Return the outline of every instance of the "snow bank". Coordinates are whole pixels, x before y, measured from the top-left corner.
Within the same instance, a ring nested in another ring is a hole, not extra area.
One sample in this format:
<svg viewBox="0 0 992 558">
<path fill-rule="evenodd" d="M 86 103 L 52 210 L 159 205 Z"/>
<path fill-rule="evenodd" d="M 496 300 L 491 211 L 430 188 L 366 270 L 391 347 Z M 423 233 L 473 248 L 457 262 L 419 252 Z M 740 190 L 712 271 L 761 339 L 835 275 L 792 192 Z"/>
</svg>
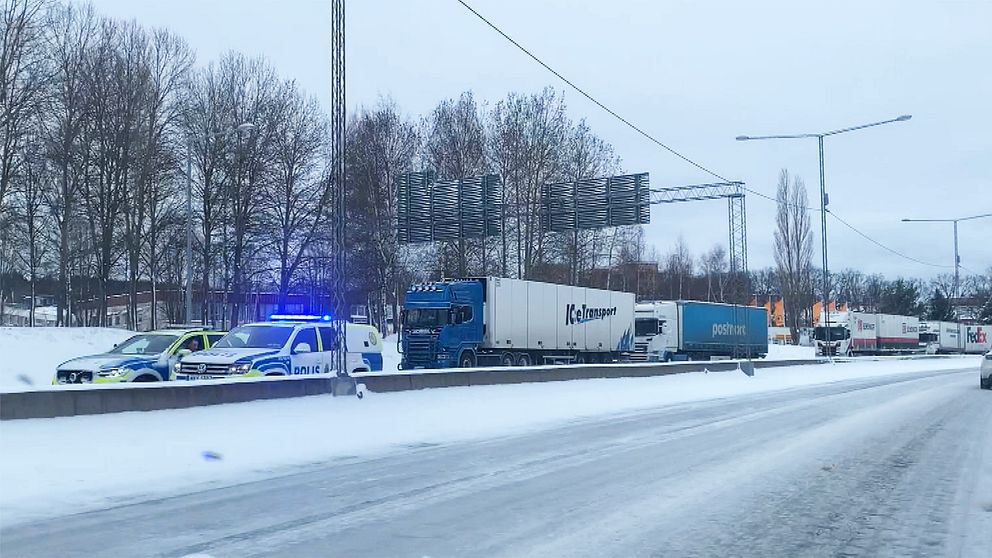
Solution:
<svg viewBox="0 0 992 558">
<path fill-rule="evenodd" d="M 79 356 L 104 352 L 135 333 L 120 329 L 83 327 L 69 328 L 43 327 L 0 327 L 0 391 L 7 392 L 50 387 L 55 368 L 63 362 Z"/>
<path fill-rule="evenodd" d="M 364 399 L 321 396 L 175 410 L 1 422 L 0 432 L 0 507 L 6 525 L 54 514 L 120 504 L 131 500 L 268 477 L 289 469 L 341 456 L 357 456 L 393 451 L 415 444 L 442 443 L 520 433 L 588 418 L 688 402 L 862 378 L 943 369 L 977 369 L 979 357 L 947 359 L 826 364 L 758 370 L 752 379 L 738 372 L 696 373 L 651 378 L 609 379 L 429 390 L 384 394 L 369 393 Z"/>
<path fill-rule="evenodd" d="M 764 360 L 812 360 L 816 359 L 816 348 L 811 346 L 810 347 L 794 345 L 789 345 L 769 344 L 768 352 Z"/>
</svg>

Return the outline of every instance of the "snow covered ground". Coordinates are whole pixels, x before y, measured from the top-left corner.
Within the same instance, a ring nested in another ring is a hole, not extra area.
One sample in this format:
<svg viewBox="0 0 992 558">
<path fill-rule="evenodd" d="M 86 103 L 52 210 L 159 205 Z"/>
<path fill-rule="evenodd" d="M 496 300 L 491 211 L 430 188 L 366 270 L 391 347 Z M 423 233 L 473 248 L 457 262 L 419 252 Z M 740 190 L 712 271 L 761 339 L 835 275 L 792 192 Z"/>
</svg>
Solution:
<svg viewBox="0 0 992 558">
<path fill-rule="evenodd" d="M 74 328 L 40 327 L 33 328 L 19 327 L 0 327 L 0 391 L 7 392 L 50 388 L 56 367 L 63 362 L 79 356 L 104 352 L 112 348 L 117 343 L 132 336 L 134 332 L 119 329 L 82 327 Z"/>
<path fill-rule="evenodd" d="M 752 379 L 738 372 L 698 373 L 649 378 L 597 380 L 429 390 L 386 394 L 370 394 L 364 399 L 319 396 L 177 410 L 0 422 L 0 520 L 6 525 L 54 514 L 125 503 L 148 497 L 245 482 L 337 457 L 378 454 L 405 447 L 522 433 L 594 417 L 682 403 L 855 379 L 943 369 L 978 369 L 978 356 L 946 359 L 840 363 L 758 370 Z"/>
<path fill-rule="evenodd" d="M 794 345 L 788 345 L 770 344 L 768 350 L 765 360 L 811 360 L 816 359 L 816 351 L 815 347 L 810 347 Z"/>
</svg>

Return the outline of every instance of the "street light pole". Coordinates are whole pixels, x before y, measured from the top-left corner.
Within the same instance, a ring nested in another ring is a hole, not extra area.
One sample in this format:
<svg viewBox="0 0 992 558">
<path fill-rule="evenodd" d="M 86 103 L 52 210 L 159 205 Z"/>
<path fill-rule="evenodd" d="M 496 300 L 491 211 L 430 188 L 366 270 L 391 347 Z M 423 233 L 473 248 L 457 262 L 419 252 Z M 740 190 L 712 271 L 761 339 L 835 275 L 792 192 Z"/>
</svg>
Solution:
<svg viewBox="0 0 992 558">
<path fill-rule="evenodd" d="M 836 135 L 866 128 L 897 122 L 902 122 L 911 119 L 911 115 L 902 115 L 895 118 L 821 133 L 813 133 L 782 135 L 752 136 L 743 135 L 735 137 L 737 141 L 767 140 L 776 139 L 806 139 L 817 138 L 819 151 L 820 200 L 821 214 L 821 243 L 823 274 L 821 302 L 821 312 L 823 313 L 827 346 L 829 346 L 831 340 L 830 321 L 830 316 L 827 305 L 830 293 L 830 283 L 828 261 L 827 221 L 827 206 L 829 201 L 825 188 L 824 165 L 824 137 Z"/>
<path fill-rule="evenodd" d="M 950 219 L 912 219 L 904 218 L 901 222 L 924 222 L 953 223 L 954 257 L 954 284 L 952 298 L 960 298 L 960 263 L 958 233 L 958 223 L 961 221 L 966 221 L 983 218 L 992 217 L 992 213 L 986 213 L 962 218 Z"/>
</svg>

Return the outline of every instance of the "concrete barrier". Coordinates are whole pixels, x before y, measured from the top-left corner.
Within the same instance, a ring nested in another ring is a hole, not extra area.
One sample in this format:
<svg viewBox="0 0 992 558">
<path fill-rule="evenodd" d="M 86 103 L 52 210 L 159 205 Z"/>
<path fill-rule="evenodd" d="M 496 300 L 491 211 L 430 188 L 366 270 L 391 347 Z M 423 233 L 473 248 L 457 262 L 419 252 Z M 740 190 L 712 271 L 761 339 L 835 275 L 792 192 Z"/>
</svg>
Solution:
<svg viewBox="0 0 992 558">
<path fill-rule="evenodd" d="M 447 372 L 371 375 L 354 378 L 305 377 L 190 384 L 179 382 L 134 386 L 93 387 L 89 389 L 60 389 L 7 393 L 0 393 L 0 420 L 65 417 L 69 416 L 185 408 L 269 399 L 289 398 L 323 394 L 355 395 L 355 382 L 364 384 L 369 391 L 381 393 L 441 388 L 564 381 L 586 379 L 659 376 L 708 370 L 714 372 L 735 370 L 738 365 L 733 361 L 711 361 L 663 364 L 547 366 L 523 368 L 482 368 Z M 753 361 L 756 369 L 819 363 L 807 361 Z"/>
</svg>

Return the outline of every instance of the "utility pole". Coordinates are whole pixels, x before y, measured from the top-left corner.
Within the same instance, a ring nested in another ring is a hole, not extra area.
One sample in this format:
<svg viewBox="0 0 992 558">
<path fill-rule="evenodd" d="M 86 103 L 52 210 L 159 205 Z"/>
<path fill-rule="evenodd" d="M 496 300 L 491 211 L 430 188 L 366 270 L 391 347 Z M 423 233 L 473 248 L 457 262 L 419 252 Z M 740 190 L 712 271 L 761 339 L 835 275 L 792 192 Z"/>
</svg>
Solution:
<svg viewBox="0 0 992 558">
<path fill-rule="evenodd" d="M 992 217 L 992 213 L 988 213 L 953 219 L 914 219 L 904 218 L 901 222 L 922 222 L 953 223 L 954 266 L 954 282 L 952 298 L 960 298 L 961 294 L 960 289 L 960 263 L 958 233 L 958 223 L 961 221 L 968 221 L 983 218 Z"/>
<path fill-rule="evenodd" d="M 823 274 L 821 301 L 821 311 L 823 312 L 827 346 L 829 347 L 831 341 L 830 316 L 828 309 L 828 301 L 830 297 L 830 280 L 828 262 L 827 226 L 826 225 L 829 199 L 825 190 L 824 167 L 824 137 L 831 136 L 871 127 L 897 122 L 909 121 L 912 115 L 902 115 L 896 118 L 820 133 L 812 133 L 783 135 L 749 136 L 744 135 L 735 137 L 737 141 L 745 141 L 779 139 L 806 139 L 817 138 L 819 150 L 820 203 L 821 213 L 821 243 Z"/>
</svg>

